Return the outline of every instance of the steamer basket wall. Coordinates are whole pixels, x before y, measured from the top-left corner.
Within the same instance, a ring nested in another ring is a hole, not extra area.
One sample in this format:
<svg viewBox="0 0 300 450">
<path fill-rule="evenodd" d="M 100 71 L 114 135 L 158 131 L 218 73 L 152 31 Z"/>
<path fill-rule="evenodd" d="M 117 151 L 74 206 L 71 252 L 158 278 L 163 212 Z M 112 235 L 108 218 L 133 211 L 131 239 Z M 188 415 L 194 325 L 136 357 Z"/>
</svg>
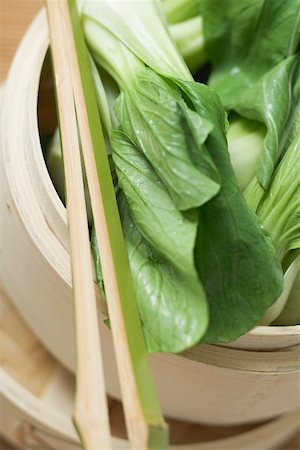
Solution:
<svg viewBox="0 0 300 450">
<path fill-rule="evenodd" d="M 2 313 L 0 320 L 1 346 L 0 381 L 0 433 L 18 448 L 42 450 L 48 449 L 65 450 L 79 450 L 80 446 L 71 419 L 74 401 L 74 377 L 55 360 L 42 346 L 21 319 L 0 287 L 0 306 Z M 288 440 L 297 430 L 299 423 L 299 414 L 294 412 L 275 419 L 268 423 L 234 427 L 193 425 L 189 423 L 169 420 L 171 441 L 171 450 L 252 450 L 256 448 L 263 450 L 270 450 Z M 113 450 L 130 450 L 126 438 L 124 421 L 120 403 L 110 399 L 109 404 Z"/>
</svg>

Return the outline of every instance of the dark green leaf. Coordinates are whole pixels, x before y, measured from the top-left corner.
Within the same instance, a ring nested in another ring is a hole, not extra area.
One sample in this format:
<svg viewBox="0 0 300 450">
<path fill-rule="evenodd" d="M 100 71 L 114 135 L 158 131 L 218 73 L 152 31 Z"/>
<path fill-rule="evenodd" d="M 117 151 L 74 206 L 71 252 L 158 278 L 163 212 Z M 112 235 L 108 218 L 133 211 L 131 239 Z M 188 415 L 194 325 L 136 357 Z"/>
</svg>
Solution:
<svg viewBox="0 0 300 450">
<path fill-rule="evenodd" d="M 200 222 L 195 254 L 197 267 L 208 298 L 210 315 L 210 321 L 207 333 L 204 342 L 226 342 L 234 340 L 254 326 L 265 311 L 279 297 L 283 283 L 283 277 L 271 240 L 266 234 L 263 227 L 257 220 L 254 214 L 249 210 L 239 189 L 231 166 L 226 142 L 224 113 L 223 108 L 216 94 L 206 86 L 181 81 L 180 85 L 193 102 L 197 111 L 204 117 L 210 120 L 214 127 L 207 141 L 207 148 L 220 172 L 222 179 L 222 186 L 219 194 L 200 208 Z"/>
<path fill-rule="evenodd" d="M 206 49 L 214 67 L 209 83 L 218 93 L 227 110 L 234 110 L 245 117 L 260 121 L 265 124 L 268 130 L 265 141 L 264 150 L 261 154 L 256 170 L 257 181 L 252 183 L 250 192 L 245 195 L 250 198 L 250 206 L 256 208 L 258 203 L 253 201 L 252 191 L 258 199 L 257 190 L 262 195 L 269 183 L 274 169 L 282 151 L 281 143 L 290 112 L 291 100 L 291 84 L 295 62 L 295 54 L 300 42 L 300 0 L 290 0 L 286 2 L 279 0 L 247 0 L 240 2 L 233 0 L 224 0 L 220 9 L 218 0 L 204 0 L 203 14 Z M 259 189 L 259 183 L 263 189 Z"/>
<path fill-rule="evenodd" d="M 210 83 L 218 92 L 226 108 L 231 108 L 247 88 L 284 59 L 295 53 L 300 41 L 300 0 L 290 0 L 286 2 L 279 0 L 223 0 L 220 8 L 220 0 L 203 0 L 202 14 L 204 21 L 204 30 L 206 50 L 214 68 Z"/>
</svg>

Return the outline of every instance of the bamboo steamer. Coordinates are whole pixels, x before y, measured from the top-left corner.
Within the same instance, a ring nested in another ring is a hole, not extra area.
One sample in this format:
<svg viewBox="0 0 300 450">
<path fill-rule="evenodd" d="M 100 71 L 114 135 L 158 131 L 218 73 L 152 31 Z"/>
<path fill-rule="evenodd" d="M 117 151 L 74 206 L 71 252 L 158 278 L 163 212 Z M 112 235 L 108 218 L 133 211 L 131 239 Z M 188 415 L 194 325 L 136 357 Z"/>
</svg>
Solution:
<svg viewBox="0 0 300 450">
<path fill-rule="evenodd" d="M 74 376 L 64 368 L 46 351 L 20 317 L 3 291 L 0 291 L 0 303 L 1 315 L 0 326 L 1 344 L 0 393 L 1 404 L 0 417 L 0 432 L 8 441 L 25 449 L 79 450 L 79 443 L 71 422 L 71 416 L 74 400 Z M 169 420 L 172 444 L 171 450 L 251 450 L 255 449 L 264 450 L 276 448 L 292 436 L 299 428 L 300 414 L 296 411 L 275 419 L 267 423 L 249 426 L 229 427 L 211 427 Z M 124 432 L 124 422 L 120 403 L 109 399 L 109 406 L 112 429 L 114 450 L 130 450 Z"/>
<path fill-rule="evenodd" d="M 75 366 L 73 315 L 70 262 L 65 208 L 59 199 L 49 177 L 41 149 L 37 116 L 37 108 L 40 79 L 44 89 L 46 79 L 41 72 L 48 47 L 48 34 L 45 11 L 42 11 L 33 22 L 18 50 L 8 77 L 3 96 L 1 120 L 1 199 L 0 203 L 1 243 L 0 271 L 2 283 L 22 316 L 42 343 L 64 366 L 73 371 Z M 240 424 L 269 419 L 299 408 L 300 356 L 300 326 L 287 327 L 258 327 L 234 343 L 227 346 L 198 346 L 180 355 L 161 354 L 151 356 L 152 369 L 165 414 L 175 418 L 219 424 Z M 106 374 L 107 391 L 113 397 L 120 398 L 120 394 L 110 332 L 103 324 L 99 303 L 99 314 Z M 46 127 L 53 122 L 53 112 L 45 119 L 41 110 L 38 115 L 42 126 Z M 42 98 L 51 99 L 53 94 L 45 94 Z"/>
</svg>

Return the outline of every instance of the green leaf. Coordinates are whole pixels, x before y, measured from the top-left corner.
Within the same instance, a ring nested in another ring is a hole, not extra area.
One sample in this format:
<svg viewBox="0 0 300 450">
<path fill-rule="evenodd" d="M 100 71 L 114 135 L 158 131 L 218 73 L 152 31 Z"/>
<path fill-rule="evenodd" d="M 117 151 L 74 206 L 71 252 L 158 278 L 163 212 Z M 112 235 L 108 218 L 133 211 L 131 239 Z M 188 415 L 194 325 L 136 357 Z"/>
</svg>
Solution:
<svg viewBox="0 0 300 450">
<path fill-rule="evenodd" d="M 284 60 L 265 74 L 265 76 L 253 85 L 241 95 L 240 99 L 235 103 L 234 108 L 239 114 L 253 120 L 259 121 L 265 124 L 267 128 L 267 132 L 264 144 L 264 150 L 260 155 L 256 170 L 258 182 L 265 188 L 268 186 L 275 166 L 280 156 L 282 148 L 280 142 L 283 135 L 290 112 L 291 102 L 291 85 L 295 66 L 296 58 L 293 56 Z"/>
<path fill-rule="evenodd" d="M 178 210 L 163 184 L 145 157 L 135 146 L 123 132 L 113 130 L 112 135 L 113 160 L 115 164 L 119 185 L 125 196 L 132 216 L 136 225 L 143 236 L 157 253 L 183 272 L 191 273 L 195 269 L 193 251 L 197 234 L 198 218 L 195 210 L 185 214 Z"/>
<path fill-rule="evenodd" d="M 202 16 L 197 16 L 168 26 L 170 33 L 190 71 L 195 73 L 207 60 L 204 48 L 204 40 L 202 20 Z"/>
<path fill-rule="evenodd" d="M 295 54 L 300 42 L 300 0 L 292 0 L 285 2 L 278 0 L 246 0 L 240 3 L 233 0 L 224 0 L 220 9 L 218 0 L 204 0 L 203 12 L 205 41 L 207 54 L 213 64 L 213 70 L 209 83 L 219 94 L 223 103 L 227 110 L 234 110 L 244 117 L 262 122 L 267 128 L 264 150 L 261 154 L 256 170 L 257 179 L 252 182 L 250 189 L 246 194 L 249 205 L 255 209 L 259 203 L 257 194 L 262 195 L 269 183 L 275 166 L 281 154 L 285 129 L 289 116 L 291 104 L 291 85 L 295 64 Z M 263 189 L 258 189 L 260 184 Z"/>
<path fill-rule="evenodd" d="M 152 352 L 164 351 L 171 352 L 179 352 L 198 343 L 205 332 L 208 322 L 208 311 L 204 293 L 197 277 L 192 274 L 185 274 L 178 270 L 154 251 L 138 230 L 131 218 L 126 204 L 123 199 L 121 206 L 122 221 L 128 255 L 136 290 L 140 313 L 148 349 Z"/>
<path fill-rule="evenodd" d="M 210 312 L 210 324 L 204 340 L 209 342 L 233 340 L 253 327 L 266 310 L 278 297 L 282 289 L 283 277 L 271 240 L 254 214 L 250 212 L 238 187 L 230 162 L 226 141 L 226 122 L 224 109 L 217 95 L 208 88 L 192 82 L 166 33 L 156 2 L 143 2 L 143 6 L 135 7 L 138 2 L 110 2 L 105 0 L 84 16 L 86 36 L 95 58 L 116 80 L 121 92 L 115 108 L 119 126 L 119 133 L 110 135 L 116 140 L 114 148 L 118 173 L 128 204 L 122 222 L 141 315 L 150 349 L 184 348 L 202 337 L 207 325 L 204 311 L 207 307 L 198 275 L 194 273 L 191 251 L 192 234 L 190 209 L 198 207 L 200 218 L 195 254 L 198 272 L 207 293 Z M 237 75 L 236 66 L 231 74 L 235 81 L 231 86 L 232 98 L 240 101 L 240 93 L 246 94 L 253 87 L 256 102 L 251 110 L 262 121 L 263 105 L 275 96 L 275 89 L 264 92 L 262 80 L 284 59 L 287 70 L 278 70 L 283 91 L 290 81 L 293 69 L 288 58 L 294 52 L 299 33 L 296 26 L 289 30 L 289 48 L 276 36 L 276 53 L 264 52 L 260 68 L 256 69 L 254 62 L 262 56 L 256 50 L 259 36 L 267 36 L 261 23 L 266 24 L 265 7 L 257 11 L 255 0 L 248 8 L 254 8 L 254 23 L 245 20 L 240 25 L 241 35 L 246 22 L 246 33 L 253 49 L 249 49 L 249 73 Z M 277 11 L 283 11 L 278 22 L 270 1 L 266 2 L 271 25 L 283 35 L 282 17 L 291 25 L 296 15 L 286 15 L 276 0 Z M 289 113 L 280 115 L 276 109 L 276 132 L 281 133 Z M 187 331 L 189 314 L 193 317 L 191 335 Z M 181 211 L 185 211 L 184 216 L 189 222 L 177 223 Z M 170 232 L 180 244 L 170 251 L 173 240 Z M 272 158 L 278 158 L 281 148 L 272 150 Z M 186 240 L 179 236 L 179 230 L 187 230 Z M 252 42 L 252 32 L 258 30 L 257 42 Z M 216 28 L 224 40 L 223 27 L 219 24 Z M 226 72 L 222 53 L 219 68 Z M 180 323 L 184 324 L 181 333 L 174 335 Z M 177 291 L 185 301 L 181 304 L 176 296 Z M 280 102 L 288 106 L 288 94 Z M 158 215 L 160 201 L 164 206 L 164 211 Z M 229 66 L 231 61 L 223 46 Z M 247 52 L 242 55 L 246 62 Z"/>
<path fill-rule="evenodd" d="M 248 87 L 259 80 L 265 74 L 284 59 L 295 53 L 300 41 L 300 0 L 290 0 L 286 2 L 279 0 L 245 0 L 239 2 L 235 0 L 223 0 L 221 8 L 219 0 L 203 0 L 202 12 L 204 24 L 204 31 L 206 50 L 209 58 L 213 64 L 213 72 L 209 83 L 219 94 L 226 108 L 231 109 L 235 103 Z"/>
<path fill-rule="evenodd" d="M 281 160 L 277 165 L 270 182 L 269 187 L 266 191 L 262 193 L 257 190 L 253 196 L 253 191 L 248 192 L 247 199 L 257 203 L 255 210 L 260 219 L 269 231 L 273 239 L 279 258 L 284 264 L 285 258 L 289 251 L 300 247 L 300 137 L 300 63 L 298 60 L 298 65 L 296 69 L 294 79 L 295 81 L 292 87 L 291 110 L 288 124 L 285 130 L 285 139 L 283 139 Z"/>
<path fill-rule="evenodd" d="M 200 212 L 199 229 L 195 251 L 196 265 L 209 302 L 210 320 L 208 330 L 204 338 L 204 342 L 226 342 L 234 340 L 253 327 L 266 310 L 280 295 L 283 285 L 283 277 L 272 242 L 255 216 L 248 208 L 240 191 L 231 165 L 226 142 L 224 112 L 222 105 L 216 94 L 204 85 L 180 82 L 180 85 L 192 101 L 197 111 L 205 118 L 215 125 L 207 140 L 207 148 L 221 175 L 222 185 L 219 194 L 201 207 Z"/>
<path fill-rule="evenodd" d="M 257 211 L 258 216 L 263 222 L 268 230 L 269 230 L 274 242 L 281 261 L 289 250 L 300 248 L 300 102 L 299 102 L 292 132 L 293 137 L 285 153 L 274 174 L 269 188 L 262 200 Z"/>
<path fill-rule="evenodd" d="M 211 199 L 220 189 L 218 172 L 211 158 L 203 145 L 212 127 L 211 123 L 194 112 L 189 110 L 183 100 L 179 89 L 148 68 L 146 68 L 137 74 L 133 89 L 124 92 L 120 96 L 115 108 L 121 128 L 145 155 L 168 190 L 178 208 L 184 210 L 199 206 Z"/>
<path fill-rule="evenodd" d="M 209 155 L 205 154 L 205 148 L 203 144 L 211 128 L 211 124 L 200 117 L 191 118 L 187 107 L 184 103 L 180 91 L 176 85 L 150 68 L 145 66 L 123 42 L 122 37 L 119 41 L 117 36 L 103 26 L 102 18 L 85 15 L 84 20 L 84 30 L 92 53 L 96 60 L 115 78 L 122 92 L 114 108 L 121 128 L 146 156 L 165 185 L 176 204 L 180 209 L 185 210 L 196 207 L 207 201 L 218 192 L 220 187 L 218 173 Z M 194 145 L 198 146 L 199 155 L 198 160 L 203 159 L 204 172 L 199 164 L 195 165 L 190 153 L 191 138 L 187 137 L 187 131 L 192 127 L 188 134 L 193 135 L 197 129 L 197 141 Z M 128 26 L 123 18 L 124 28 Z M 155 55 L 158 60 L 160 55 Z M 121 20 L 119 16 L 117 22 Z"/>
<path fill-rule="evenodd" d="M 285 323 L 288 325 L 296 324 L 297 322 L 300 323 L 300 297 L 298 297 L 298 301 L 294 304 L 295 286 L 297 278 L 300 273 L 300 254 L 292 261 L 292 262 L 286 271 L 284 275 L 284 289 L 277 301 L 270 307 L 268 309 L 264 316 L 260 320 L 258 324 L 261 325 L 268 325 L 272 322 L 277 322 L 277 317 L 281 316 L 278 323 L 283 319 L 285 309 L 289 310 L 293 308 L 295 316 L 292 319 L 290 316 L 290 323 Z M 285 315 L 285 321 L 287 317 L 290 313 Z M 298 314 L 297 311 L 297 303 L 298 305 Z"/>
<path fill-rule="evenodd" d="M 150 0 L 141 2 L 100 0 L 102 1 L 86 1 L 83 12 L 85 33 L 88 33 L 89 41 L 89 45 L 94 41 L 93 47 L 100 52 L 107 52 L 108 48 L 101 50 L 98 43 L 103 41 L 103 33 L 100 37 L 100 29 L 108 31 L 112 35 L 140 60 L 157 72 L 169 77 L 178 77 L 187 80 L 191 80 L 192 78 L 181 56 L 171 38 L 168 32 L 160 2 Z M 93 34 L 88 32 L 89 22 L 94 22 Z"/>
<path fill-rule="evenodd" d="M 290 294 L 283 310 L 273 323 L 275 325 L 295 325 L 300 324 L 300 252 L 292 263 L 289 269 L 291 271 L 291 278 L 293 278 L 294 273 L 292 273 L 297 270 L 297 274 L 294 278 L 294 283 L 291 290 Z"/>
<path fill-rule="evenodd" d="M 234 115 L 234 118 L 229 117 L 230 124 L 227 135 L 228 145 L 228 149 L 231 161 L 239 186 L 242 191 L 247 187 L 255 175 L 255 171 L 259 157 L 263 150 L 264 146 L 264 140 L 266 133 L 266 128 L 261 123 Z"/>
<path fill-rule="evenodd" d="M 208 322 L 207 304 L 204 292 L 194 265 L 194 248 L 197 230 L 197 215 L 195 210 L 185 215 L 178 210 L 161 182 L 144 156 L 121 131 L 112 131 L 112 140 L 113 156 L 120 186 L 127 200 L 126 205 L 124 198 L 121 202 L 122 222 L 127 250 L 148 350 L 152 352 L 163 351 L 178 352 L 198 343 L 205 332 Z M 96 244 L 94 241 L 96 269 L 101 288 L 102 279 Z"/>
<path fill-rule="evenodd" d="M 162 0 L 162 4 L 164 12 L 169 23 L 176 23 L 180 22 L 185 21 L 199 15 L 200 11 L 201 4 L 201 0 Z"/>
</svg>

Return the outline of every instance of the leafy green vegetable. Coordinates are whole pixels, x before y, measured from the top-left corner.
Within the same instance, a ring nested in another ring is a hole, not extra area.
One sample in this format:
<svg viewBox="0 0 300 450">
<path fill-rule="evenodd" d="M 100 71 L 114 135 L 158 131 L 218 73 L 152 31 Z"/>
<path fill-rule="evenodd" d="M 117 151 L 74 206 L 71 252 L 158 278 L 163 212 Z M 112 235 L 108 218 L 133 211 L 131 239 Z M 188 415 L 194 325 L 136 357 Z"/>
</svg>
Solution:
<svg viewBox="0 0 300 450">
<path fill-rule="evenodd" d="M 284 275 L 284 290 L 276 302 L 271 306 L 260 320 L 259 325 L 268 325 L 274 321 L 279 324 L 295 324 L 300 323 L 300 301 L 299 290 L 300 284 L 298 281 L 298 296 L 296 301 L 297 291 L 297 278 L 300 278 L 300 253 L 290 265 Z M 291 312 L 293 313 L 293 317 L 291 316 Z"/>
<path fill-rule="evenodd" d="M 263 150 L 264 146 L 264 140 L 266 132 L 266 128 L 258 122 L 240 117 L 236 115 L 231 119 L 230 117 L 230 124 L 227 135 L 228 145 L 228 149 L 234 171 L 238 181 L 239 186 L 242 191 L 247 187 L 255 175 L 255 171 L 259 157 Z"/>
<path fill-rule="evenodd" d="M 95 268 L 96 281 L 103 300 L 106 298 L 105 293 L 104 283 L 100 259 L 99 249 L 94 228 L 92 228 L 91 237 L 91 247 L 94 260 Z"/>
<path fill-rule="evenodd" d="M 197 278 L 192 272 L 189 274 L 173 266 L 156 252 L 141 235 L 131 218 L 124 202 L 121 208 L 122 221 L 128 255 L 135 284 L 137 297 L 146 340 L 149 351 L 165 351 L 180 352 L 198 342 L 205 332 L 208 321 L 208 315 L 207 306 L 202 288 Z"/>
<path fill-rule="evenodd" d="M 299 141 L 300 67 L 299 60 L 300 26 L 300 0 L 294 0 L 286 3 L 267 0 L 237 2 L 226 0 L 223 8 L 219 9 L 216 1 L 204 0 L 203 14 L 206 51 L 213 64 L 213 70 L 209 82 L 218 92 L 227 110 L 237 112 L 243 119 L 235 117 L 235 121 L 228 133 L 229 147 L 232 157 L 232 161 L 249 207 L 255 212 L 270 234 L 275 245 L 277 255 L 285 270 L 285 288 L 278 300 L 261 319 L 262 323 L 270 323 L 283 308 L 291 288 L 290 275 L 293 271 L 286 258 L 290 251 L 299 248 L 300 238 Z M 243 123 L 245 117 L 254 122 L 249 122 L 253 128 L 252 141 L 252 150 L 247 139 L 248 133 Z M 261 146 L 265 125 L 266 131 L 263 150 Z M 263 124 L 261 128 L 254 129 L 255 122 Z M 234 142 L 236 131 L 241 136 Z"/>
<path fill-rule="evenodd" d="M 187 65 L 191 72 L 195 72 L 206 62 L 207 58 L 204 48 L 203 23 L 202 17 L 198 15 L 190 18 L 181 22 L 169 25 L 169 30 L 171 35 Z"/>
<path fill-rule="evenodd" d="M 210 83 L 218 92 L 226 108 L 231 109 L 248 88 L 255 83 L 282 61 L 295 53 L 300 41 L 300 0 L 291 0 L 287 2 L 280 0 L 247 0 L 240 2 L 233 0 L 223 0 L 221 8 L 219 0 L 202 0 L 203 6 L 201 11 L 204 21 L 204 28 L 205 44 L 208 56 L 213 65 L 214 70 L 210 79 Z"/>
<path fill-rule="evenodd" d="M 201 0 L 163 0 L 162 3 L 163 9 L 167 19 L 168 23 L 171 24 L 185 21 L 190 19 L 198 15 L 199 15 L 201 7 Z"/>
<path fill-rule="evenodd" d="M 288 251 L 295 249 L 300 248 L 300 119 L 299 121 L 298 134 L 296 134 L 285 153 L 274 174 L 270 187 L 262 201 L 257 211 L 258 215 L 272 235 L 280 260 L 282 260 Z"/>
<path fill-rule="evenodd" d="M 139 36 L 124 35 L 133 18 L 137 27 L 137 12 L 122 22 L 120 13 L 107 2 L 100 2 L 105 5 L 102 14 L 110 14 L 109 20 L 100 16 L 100 9 L 93 8 L 94 17 L 90 17 L 91 9 L 85 14 L 84 23 L 86 37 L 94 57 L 118 83 L 121 93 L 115 105 L 115 109 L 120 131 L 111 133 L 111 142 L 120 186 L 125 195 L 133 222 L 143 239 L 143 248 L 147 248 L 147 260 L 154 259 L 148 255 L 154 255 L 171 265 L 172 274 L 176 271 L 181 286 L 188 286 L 184 280 L 189 279 L 189 286 L 197 286 L 199 305 L 206 304 L 200 281 L 204 284 L 210 311 L 210 322 L 205 342 L 231 341 L 252 327 L 266 310 L 278 297 L 282 289 L 282 274 L 271 241 L 253 214 L 248 210 L 238 186 L 230 164 L 225 135 L 225 115 L 223 107 L 218 98 L 209 88 L 191 81 L 183 66 L 169 68 L 175 57 L 175 49 L 161 61 L 153 54 L 159 41 L 152 41 L 142 54 L 143 44 Z M 143 298 L 138 294 L 141 315 L 144 324 L 151 312 L 145 313 L 147 304 L 156 304 L 160 294 L 156 289 L 154 298 L 139 284 L 148 282 L 144 274 L 144 279 L 134 277 L 137 292 L 142 292 Z M 196 264 L 199 275 L 195 272 L 193 256 L 197 215 L 194 223 L 180 222 L 180 211 L 190 212 L 194 208 L 199 208 L 200 221 L 195 252 Z M 154 348 L 154 341 L 163 348 L 176 351 L 178 344 L 173 340 L 160 335 L 153 340 L 154 330 L 151 335 L 147 334 L 148 348 Z M 207 325 L 202 307 L 202 315 L 197 315 L 202 335 Z M 179 238 L 187 224 L 192 234 L 185 232 L 185 239 Z M 163 35 L 159 25 L 157 34 L 164 39 Z M 171 306 L 168 301 L 169 315 L 173 315 Z M 154 273 L 162 273 L 161 264 Z M 163 41 L 161 47 L 172 48 Z M 130 259 L 133 273 L 135 260 Z M 197 339 L 201 339 L 201 333 L 197 330 Z M 147 23 L 144 35 L 150 30 Z M 139 22 L 139 29 L 145 26 Z"/>
<path fill-rule="evenodd" d="M 300 96 L 299 57 L 299 0 L 293 0 L 285 7 L 279 0 L 223 1 L 221 9 L 218 0 L 164 0 L 163 5 L 170 23 L 168 31 L 161 4 L 153 0 L 142 2 L 119 2 L 104 0 L 97 2 L 86 2 L 82 17 L 85 35 L 93 60 L 91 64 L 97 90 L 97 98 L 113 162 L 110 169 L 114 172 L 124 237 L 148 350 L 178 352 L 199 342 L 226 342 L 234 340 L 254 326 L 260 320 L 269 323 L 291 303 L 293 278 L 296 273 L 295 253 L 299 247 L 299 100 Z M 194 82 L 174 42 L 190 66 L 197 67 L 207 58 L 213 67 L 209 83 L 217 92 L 204 85 Z M 92 235 L 92 246 L 96 264 L 97 282 L 104 291 L 97 245 Z M 285 287 L 283 291 L 283 273 L 280 262 L 285 272 Z M 204 56 L 202 21 L 206 48 Z M 228 124 L 225 109 L 230 114 Z"/>
<path fill-rule="evenodd" d="M 169 31 L 184 60 L 191 71 L 192 72 L 196 72 L 207 59 L 204 49 L 203 20 L 200 14 L 201 6 L 201 0 L 163 0 L 162 5 L 168 24 Z"/>
<path fill-rule="evenodd" d="M 176 85 L 170 83 L 151 69 L 144 66 L 125 46 L 106 31 L 95 19 L 85 18 L 84 23 L 86 36 L 92 52 L 97 61 L 104 66 L 117 81 L 122 92 L 115 108 L 118 120 L 123 130 L 130 138 L 144 153 L 168 189 L 178 208 L 187 209 L 199 206 L 215 195 L 219 191 L 218 173 L 209 156 L 201 146 L 205 140 L 210 129 L 210 124 L 204 122 L 202 118 L 188 111 L 188 107 L 183 101 L 180 91 Z M 199 147 L 199 164 L 195 165 L 189 150 L 190 144 L 187 140 L 185 129 L 191 126 L 198 129 L 197 140 L 193 145 Z M 103 42 L 103 47 L 97 45 L 98 40 Z"/>
<path fill-rule="evenodd" d="M 188 82 L 180 82 L 182 87 L 192 100 L 197 111 L 214 124 L 214 128 L 207 141 L 207 148 L 220 172 L 222 179 L 222 186 L 218 195 L 201 207 L 198 237 L 195 250 L 196 264 L 208 298 L 210 315 L 210 322 L 204 342 L 227 342 L 235 339 L 254 326 L 266 309 L 277 299 L 281 292 L 283 283 L 282 274 L 271 240 L 262 226 L 248 208 L 238 187 L 232 167 L 226 145 L 225 122 L 221 104 L 217 96 L 204 85 L 194 85 Z"/>
<path fill-rule="evenodd" d="M 128 206 L 135 223 L 129 217 L 128 211 L 124 216 L 123 226 L 128 253 L 135 284 L 142 320 L 146 334 L 149 351 L 181 351 L 185 348 L 198 342 L 202 337 L 208 323 L 208 315 L 206 298 L 195 267 L 193 254 L 197 232 L 198 218 L 195 210 L 186 215 L 178 210 L 165 188 L 143 155 L 122 132 L 114 131 L 112 135 L 113 156 L 120 186 L 126 197 Z"/>
<path fill-rule="evenodd" d="M 146 68 L 136 77 L 135 90 L 122 93 L 116 105 L 116 113 L 123 130 L 138 146 L 143 152 L 167 188 L 178 208 L 184 210 L 200 206 L 214 196 L 219 190 L 219 176 L 216 168 L 203 145 L 211 129 L 211 124 L 189 109 L 183 101 L 179 89 L 175 86 L 170 85 L 150 69 Z M 193 153 L 197 148 L 197 163 L 195 162 Z"/>
<path fill-rule="evenodd" d="M 193 251 L 196 238 L 198 218 L 195 210 L 185 214 L 178 210 L 163 184 L 149 163 L 143 155 L 122 131 L 112 131 L 112 138 L 113 158 L 117 173 L 119 186 L 125 193 L 128 205 L 136 225 L 155 251 L 180 270 L 189 273 L 194 272 L 194 264 Z"/>
<path fill-rule="evenodd" d="M 292 56 L 285 59 L 272 69 L 260 80 L 247 89 L 236 104 L 234 109 L 241 115 L 250 119 L 262 122 L 267 126 L 267 133 L 265 138 L 264 149 L 260 156 L 256 171 L 257 179 L 264 189 L 268 186 L 275 166 L 281 153 L 280 140 L 283 134 L 289 116 L 291 103 L 291 84 L 296 61 L 296 57 Z"/>
<path fill-rule="evenodd" d="M 221 9 L 217 0 L 203 0 L 204 31 L 206 51 L 214 67 L 209 83 L 219 94 L 227 110 L 234 110 L 244 117 L 264 123 L 267 128 L 264 149 L 259 158 L 256 170 L 257 179 L 253 181 L 245 194 L 250 207 L 255 210 L 259 202 L 259 198 L 267 187 L 282 150 L 281 142 L 290 113 L 291 99 L 291 87 L 296 61 L 295 53 L 300 41 L 300 0 L 292 0 L 286 3 L 279 0 L 248 0 L 244 2 L 237 2 L 233 0 L 225 0 Z"/>
<path fill-rule="evenodd" d="M 268 189 L 262 192 L 256 193 L 256 213 L 269 231 L 272 237 L 280 261 L 283 261 L 289 251 L 300 248 L 300 138 L 300 64 L 299 62 L 296 72 L 295 82 L 292 89 L 290 115 L 290 122 L 285 131 L 286 135 L 282 145 L 281 158 L 272 174 Z M 246 195 L 247 200 L 250 198 Z"/>
<path fill-rule="evenodd" d="M 112 33 L 113 25 L 108 32 L 99 15 L 91 17 L 86 13 L 84 20 L 85 33 L 94 58 L 103 66 L 118 83 L 121 93 L 115 105 L 115 111 L 119 124 L 119 130 L 110 130 L 110 138 L 119 184 L 125 195 L 133 225 L 126 230 L 127 218 L 123 223 L 125 238 L 148 348 L 152 351 L 181 351 L 199 341 L 205 332 L 208 322 L 208 314 L 206 298 L 194 264 L 194 249 L 198 220 L 196 211 L 180 212 L 198 206 L 209 199 L 220 190 L 218 171 L 206 150 L 204 144 L 212 128 L 211 124 L 191 109 L 182 97 L 180 89 L 172 80 L 168 80 L 138 59 L 133 51 L 141 45 L 129 38 L 130 47 L 123 44 L 123 38 L 119 39 Z M 172 50 L 166 65 L 160 68 L 168 73 L 168 63 L 179 60 L 175 47 L 170 46 Z M 190 75 L 181 61 L 180 66 L 172 71 L 178 75 L 190 80 Z M 139 237 L 139 250 L 133 251 L 132 239 Z M 119 10 L 115 22 L 120 23 Z M 100 39 L 104 47 L 97 44 Z M 162 65 L 154 61 L 153 66 Z M 157 319 L 153 323 L 153 313 Z"/>
<path fill-rule="evenodd" d="M 114 65 L 111 69 L 117 73 L 121 67 L 126 70 L 126 73 L 118 72 L 127 83 L 129 75 L 128 68 L 123 67 L 125 62 L 137 66 L 136 57 L 158 73 L 170 78 L 176 77 L 192 81 L 192 77 L 169 35 L 160 3 L 152 0 L 137 2 L 102 0 L 100 1 L 86 1 L 84 5 L 83 17 L 83 26 L 88 43 L 93 49 L 93 56 L 96 60 L 100 59 L 99 64 L 104 65 L 110 60 Z M 135 58 L 125 51 L 122 56 L 123 48 L 121 43 L 133 54 Z M 108 55 L 113 50 L 116 54 Z"/>
<path fill-rule="evenodd" d="M 294 281 L 294 283 L 290 290 L 290 293 L 282 311 L 273 323 L 277 325 L 293 325 L 300 324 L 300 252 L 291 265 L 289 269 L 290 270 L 289 277 L 290 279 L 287 284 L 288 288 L 290 288 L 290 284 Z"/>
<path fill-rule="evenodd" d="M 257 212 L 258 216 L 263 220 L 265 225 L 270 231 L 280 260 L 285 261 L 291 250 L 295 250 L 299 251 L 300 245 L 300 134 L 300 110 L 298 107 L 298 118 L 294 123 L 294 128 L 298 131 L 292 133 L 293 137 L 284 155 L 273 176 L 272 181 L 268 190 L 262 199 Z M 283 293 L 277 301 L 267 312 L 259 323 L 268 324 L 278 317 L 275 323 L 287 323 L 287 318 L 291 319 L 291 311 L 295 311 L 294 319 L 290 320 L 290 323 L 296 323 L 294 320 L 298 321 L 299 313 L 297 313 L 299 306 L 299 297 L 297 303 L 295 299 L 288 300 L 292 285 L 299 271 L 300 263 L 299 255 L 288 267 L 285 274 L 285 288 Z"/>
</svg>

